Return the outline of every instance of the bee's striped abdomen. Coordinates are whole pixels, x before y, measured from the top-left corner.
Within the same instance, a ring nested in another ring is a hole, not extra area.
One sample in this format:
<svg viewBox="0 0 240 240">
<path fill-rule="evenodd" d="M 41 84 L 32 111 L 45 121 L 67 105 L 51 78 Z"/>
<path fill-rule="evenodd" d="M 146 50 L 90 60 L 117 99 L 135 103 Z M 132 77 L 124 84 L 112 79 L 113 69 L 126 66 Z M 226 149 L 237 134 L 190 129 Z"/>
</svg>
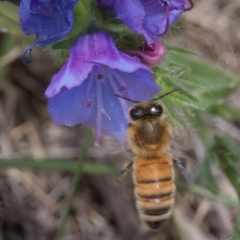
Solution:
<svg viewBox="0 0 240 240">
<path fill-rule="evenodd" d="M 171 158 L 170 154 L 165 154 L 164 156 L 148 159 L 140 157 L 135 157 L 135 162 L 134 169 L 135 167 L 134 175 L 135 189 L 136 203 L 141 219 L 152 229 L 158 229 L 169 219 L 171 215 L 174 202 L 175 187 L 174 182 L 174 175 L 173 171 Z"/>
</svg>

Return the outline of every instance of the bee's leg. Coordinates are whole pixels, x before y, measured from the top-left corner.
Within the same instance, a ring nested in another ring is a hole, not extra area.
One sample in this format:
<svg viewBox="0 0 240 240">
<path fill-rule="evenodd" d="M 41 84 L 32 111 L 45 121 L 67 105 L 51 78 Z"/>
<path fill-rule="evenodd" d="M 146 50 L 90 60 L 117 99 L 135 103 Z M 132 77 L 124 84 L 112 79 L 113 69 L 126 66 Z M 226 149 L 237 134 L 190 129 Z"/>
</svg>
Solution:
<svg viewBox="0 0 240 240">
<path fill-rule="evenodd" d="M 133 161 L 132 161 L 128 163 L 124 168 L 119 171 L 117 176 L 116 178 L 116 182 L 120 183 L 124 177 L 132 167 L 133 165 Z"/>
<path fill-rule="evenodd" d="M 173 160 L 174 165 L 180 170 L 186 170 L 187 168 L 187 160 L 183 157 L 178 158 L 176 159 L 175 157 Z"/>
</svg>

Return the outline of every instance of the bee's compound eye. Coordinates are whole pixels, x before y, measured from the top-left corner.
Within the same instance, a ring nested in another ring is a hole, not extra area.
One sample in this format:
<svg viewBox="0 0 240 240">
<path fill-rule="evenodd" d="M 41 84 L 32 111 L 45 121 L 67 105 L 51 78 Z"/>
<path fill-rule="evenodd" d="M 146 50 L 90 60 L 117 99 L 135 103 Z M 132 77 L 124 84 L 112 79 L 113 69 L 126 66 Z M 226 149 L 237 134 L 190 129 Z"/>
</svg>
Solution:
<svg viewBox="0 0 240 240">
<path fill-rule="evenodd" d="M 135 120 L 143 116 L 143 110 L 139 108 L 132 108 L 129 113 L 130 117 L 134 120 Z"/>
<path fill-rule="evenodd" d="M 162 114 L 163 110 L 162 106 L 161 105 L 157 105 L 152 107 L 151 106 L 150 112 L 151 110 L 151 114 L 158 116 L 160 116 Z"/>
</svg>

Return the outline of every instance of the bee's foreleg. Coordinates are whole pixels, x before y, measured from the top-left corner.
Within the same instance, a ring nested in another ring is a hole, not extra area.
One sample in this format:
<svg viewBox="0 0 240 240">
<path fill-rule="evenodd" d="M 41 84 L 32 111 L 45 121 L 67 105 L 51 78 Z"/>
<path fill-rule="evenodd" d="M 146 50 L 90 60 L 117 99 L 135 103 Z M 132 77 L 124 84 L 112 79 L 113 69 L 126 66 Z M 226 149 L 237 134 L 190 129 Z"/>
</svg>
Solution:
<svg viewBox="0 0 240 240">
<path fill-rule="evenodd" d="M 116 182 L 120 183 L 124 177 L 132 167 L 133 165 L 133 161 L 132 161 L 128 163 L 124 168 L 119 171 L 117 176 L 116 178 Z"/>
</svg>

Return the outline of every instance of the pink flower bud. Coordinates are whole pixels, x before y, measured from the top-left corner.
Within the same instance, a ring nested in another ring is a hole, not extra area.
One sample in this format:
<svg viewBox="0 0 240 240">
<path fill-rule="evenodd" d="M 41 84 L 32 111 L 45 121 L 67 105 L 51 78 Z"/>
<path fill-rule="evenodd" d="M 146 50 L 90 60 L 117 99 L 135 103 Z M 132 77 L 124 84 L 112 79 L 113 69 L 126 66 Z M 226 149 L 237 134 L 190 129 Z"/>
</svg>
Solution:
<svg viewBox="0 0 240 240">
<path fill-rule="evenodd" d="M 140 60 L 140 62 L 150 67 L 151 68 L 153 68 L 158 65 L 162 62 L 166 52 L 166 47 L 160 42 L 155 42 L 151 44 L 149 44 L 145 43 L 141 46 L 133 50 L 130 50 L 124 51 L 128 54 L 132 56 L 138 57 Z"/>
</svg>

